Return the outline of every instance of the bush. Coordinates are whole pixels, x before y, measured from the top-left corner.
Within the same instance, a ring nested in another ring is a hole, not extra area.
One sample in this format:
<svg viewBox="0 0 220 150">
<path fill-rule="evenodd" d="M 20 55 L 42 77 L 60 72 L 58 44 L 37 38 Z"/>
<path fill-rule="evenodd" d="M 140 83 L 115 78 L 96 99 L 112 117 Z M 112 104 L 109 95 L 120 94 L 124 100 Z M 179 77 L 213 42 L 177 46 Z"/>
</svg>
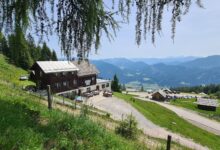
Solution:
<svg viewBox="0 0 220 150">
<path fill-rule="evenodd" d="M 124 137 L 130 139 L 136 139 L 138 134 L 137 122 L 135 118 L 133 117 L 135 116 L 130 115 L 124 120 L 122 120 L 122 121 L 116 129 L 115 131 L 118 135 L 119 134 Z"/>
</svg>

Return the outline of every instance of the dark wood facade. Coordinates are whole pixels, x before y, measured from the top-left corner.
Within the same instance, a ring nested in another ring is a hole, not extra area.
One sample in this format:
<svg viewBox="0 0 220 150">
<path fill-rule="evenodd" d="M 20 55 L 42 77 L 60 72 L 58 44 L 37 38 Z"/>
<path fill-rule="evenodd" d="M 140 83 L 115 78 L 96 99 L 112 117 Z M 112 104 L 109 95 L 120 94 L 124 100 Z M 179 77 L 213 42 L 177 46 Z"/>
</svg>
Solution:
<svg viewBox="0 0 220 150">
<path fill-rule="evenodd" d="M 93 85 L 97 84 L 96 83 L 96 79 L 97 75 L 95 74 L 83 76 L 79 76 L 77 75 L 77 71 L 66 72 L 62 72 L 46 73 L 43 71 L 37 63 L 36 63 L 32 66 L 31 70 L 33 70 L 33 71 L 30 76 L 31 80 L 35 82 L 38 89 L 41 90 L 46 89 L 48 84 L 49 85 L 51 86 L 51 91 L 54 93 L 58 93 L 62 92 L 76 89 L 79 87 L 83 87 Z"/>
<path fill-rule="evenodd" d="M 216 111 L 216 107 L 215 106 L 211 106 L 201 105 L 198 104 L 198 108 L 203 110 L 212 111 Z"/>
<path fill-rule="evenodd" d="M 166 100 L 166 96 L 160 93 L 160 92 L 156 92 L 152 94 L 152 99 L 158 101 L 165 101 Z"/>
</svg>

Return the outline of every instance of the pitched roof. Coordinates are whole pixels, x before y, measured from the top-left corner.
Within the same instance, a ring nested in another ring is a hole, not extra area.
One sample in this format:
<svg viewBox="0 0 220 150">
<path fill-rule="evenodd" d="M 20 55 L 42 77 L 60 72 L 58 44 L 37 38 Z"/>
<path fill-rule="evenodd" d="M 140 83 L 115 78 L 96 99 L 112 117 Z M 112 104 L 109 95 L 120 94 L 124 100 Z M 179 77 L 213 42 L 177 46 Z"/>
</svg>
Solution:
<svg viewBox="0 0 220 150">
<path fill-rule="evenodd" d="M 218 107 L 218 101 L 213 99 L 209 99 L 199 98 L 198 97 L 197 102 L 194 103 L 197 103 L 199 105 L 209 106 Z"/>
<path fill-rule="evenodd" d="M 99 72 L 97 68 L 92 64 L 91 65 L 88 61 L 82 60 L 84 61 L 72 61 L 73 64 L 79 68 L 79 71 L 77 72 L 78 76 L 82 76 L 94 74 L 98 74 Z"/>
<path fill-rule="evenodd" d="M 168 96 L 167 95 L 163 90 L 160 90 L 156 91 L 156 92 L 151 95 L 153 95 L 157 93 L 158 93 L 164 97 Z"/>
<path fill-rule="evenodd" d="M 38 61 L 36 62 L 45 73 L 51 73 L 62 72 L 77 71 L 79 70 L 72 62 L 68 61 Z"/>
</svg>

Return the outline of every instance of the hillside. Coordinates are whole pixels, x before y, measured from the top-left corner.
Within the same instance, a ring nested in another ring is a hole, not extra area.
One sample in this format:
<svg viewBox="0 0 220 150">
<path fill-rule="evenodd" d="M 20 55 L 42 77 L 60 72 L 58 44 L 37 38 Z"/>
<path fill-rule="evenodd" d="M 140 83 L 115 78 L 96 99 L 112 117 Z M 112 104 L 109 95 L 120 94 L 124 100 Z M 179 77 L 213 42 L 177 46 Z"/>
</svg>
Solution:
<svg viewBox="0 0 220 150">
<path fill-rule="evenodd" d="M 100 77 L 111 79 L 115 73 L 119 78 L 121 83 L 129 85 L 138 86 L 144 85 L 146 88 L 153 85 L 177 87 L 178 86 L 191 86 L 205 84 L 212 84 L 212 83 L 216 84 L 220 83 L 220 78 L 219 80 L 220 72 L 220 56 L 210 56 L 205 58 L 200 58 L 190 61 L 190 57 L 188 62 L 181 63 L 174 65 L 170 65 L 162 63 L 155 64 L 151 65 L 144 63 L 144 61 L 133 61 L 129 59 L 122 58 L 110 59 L 100 60 L 96 60 L 95 63 L 97 67 L 100 71 Z"/>
<path fill-rule="evenodd" d="M 214 56 L 203 57 L 205 58 L 200 58 L 187 62 L 180 64 L 182 66 L 193 68 L 211 69 L 214 68 L 220 68 L 220 55 L 212 55 Z"/>
<path fill-rule="evenodd" d="M 129 149 L 145 149 L 147 148 L 137 141 L 129 141 L 117 135 L 110 131 L 86 117 L 68 114 L 57 109 L 49 111 L 44 103 L 40 98 L 21 90 L 21 86 L 27 85 L 32 83 L 28 81 L 18 81 L 20 75 L 27 74 L 27 72 L 8 64 L 4 57 L 0 54 L 0 126 L 0 149 L 48 149 L 122 149 L 120 150 Z"/>
</svg>

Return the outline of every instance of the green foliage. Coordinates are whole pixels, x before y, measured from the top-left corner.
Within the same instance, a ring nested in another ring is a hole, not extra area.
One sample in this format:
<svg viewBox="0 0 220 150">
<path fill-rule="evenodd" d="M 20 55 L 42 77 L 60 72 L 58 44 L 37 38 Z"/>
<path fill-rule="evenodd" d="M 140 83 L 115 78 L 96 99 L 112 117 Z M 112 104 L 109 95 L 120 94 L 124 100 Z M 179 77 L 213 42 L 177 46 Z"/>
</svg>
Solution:
<svg viewBox="0 0 220 150">
<path fill-rule="evenodd" d="M 53 61 L 57 61 L 58 60 L 57 57 L 56 52 L 53 50 L 51 58 Z"/>
<path fill-rule="evenodd" d="M 116 74 L 115 74 L 113 78 L 113 80 L 111 84 L 111 89 L 115 92 L 121 92 L 121 86 L 120 86 L 118 78 Z"/>
<path fill-rule="evenodd" d="M 57 60 L 57 57 L 55 51 L 52 52 L 46 44 L 47 43 L 44 43 L 42 48 L 38 45 L 37 47 L 35 44 L 34 38 L 29 34 L 26 38 L 22 30 L 18 28 L 15 33 L 8 36 L 8 42 L 2 33 L 0 40 L 0 52 L 1 50 L 3 54 L 9 58 L 10 62 L 16 65 L 17 66 L 27 70 L 28 69 L 32 66 L 35 61 L 42 60 L 44 61 L 49 60 Z"/>
<path fill-rule="evenodd" d="M 220 93 L 219 95 L 220 91 L 220 84 L 209 84 L 211 85 L 207 85 L 201 86 L 203 85 L 198 86 L 188 87 L 182 87 L 172 88 L 172 90 L 175 90 L 181 92 L 188 92 L 203 93 L 201 92 L 208 94 L 213 94 L 218 98 L 220 99 Z"/>
<path fill-rule="evenodd" d="M 51 56 L 52 56 L 51 52 L 49 48 L 44 41 L 43 46 L 41 51 L 41 55 L 40 60 L 42 61 L 51 60 Z"/>
<path fill-rule="evenodd" d="M 137 121 L 136 120 L 132 114 L 130 115 L 128 115 L 126 119 L 121 121 L 118 127 L 116 127 L 115 132 L 128 139 L 136 139 L 138 135 Z"/>
<path fill-rule="evenodd" d="M 134 107 L 148 119 L 152 121 L 152 122 L 168 129 L 174 132 L 179 133 L 186 137 L 191 138 L 195 141 L 210 148 L 214 150 L 218 150 L 220 147 L 220 136 L 215 135 L 197 127 L 186 121 L 180 117 L 175 113 L 157 104 L 152 102 L 144 101 L 137 99 L 136 98 L 134 103 L 131 95 L 127 95 L 119 93 L 115 93 L 113 94 L 119 98 L 126 100 L 129 103 Z"/>
<path fill-rule="evenodd" d="M 143 92 L 144 90 L 144 88 L 142 84 L 140 91 Z"/>
<path fill-rule="evenodd" d="M 80 116 L 83 117 L 87 117 L 88 113 L 89 113 L 88 106 L 84 104 L 82 106 L 81 104 Z"/>
<path fill-rule="evenodd" d="M 171 15 L 171 26 L 172 38 L 174 38 L 177 21 L 181 21 L 181 17 L 188 12 L 192 2 L 191 0 L 170 0 L 166 1 L 162 0 L 118 0 L 116 4 L 112 0 L 112 7 L 108 6 L 111 2 L 106 6 L 106 2 L 102 0 L 88 0 L 84 1 L 62 0 L 55 1 L 47 0 L 0 0 L 0 31 L 3 30 L 7 32 L 13 32 L 18 27 L 22 28 L 22 30 L 26 30 L 29 27 L 37 31 L 41 36 L 51 34 L 55 28 L 56 33 L 60 40 L 61 45 L 61 49 L 69 59 L 72 51 L 76 51 L 79 57 L 85 57 L 94 45 L 96 50 L 97 50 L 100 44 L 100 39 L 104 32 L 110 40 L 116 35 L 116 31 L 119 27 L 118 22 L 129 22 L 129 16 L 131 12 L 131 7 L 135 7 L 136 21 L 135 30 L 136 38 L 136 42 L 139 46 L 143 37 L 146 40 L 148 34 L 150 34 L 152 43 L 155 42 L 156 33 L 160 33 L 162 30 L 162 23 L 164 11 L 169 8 Z M 197 2 L 198 6 L 202 7 L 201 0 L 194 0 L 192 1 Z M 114 7 L 117 3 L 118 6 Z M 31 18 L 34 21 L 30 21 Z"/>
<path fill-rule="evenodd" d="M 0 32 L 0 52 L 5 55 L 8 56 L 9 56 L 9 50 L 8 43 L 4 35 Z"/>
<path fill-rule="evenodd" d="M 9 84 L 13 84 L 17 86 L 21 86 L 34 85 L 34 83 L 30 81 L 20 81 L 19 78 L 21 75 L 28 75 L 28 72 L 20 68 L 16 68 L 15 66 L 11 65 L 7 59 L 8 58 L 1 54 L 0 55 L 0 80 L 1 82 L 5 82 Z"/>
<path fill-rule="evenodd" d="M 85 117 L 74 116 L 70 114 L 54 109 L 48 112 L 48 108 L 39 101 L 39 97 L 27 93 L 19 89 L 12 88 L 11 84 L 16 83 L 21 86 L 24 82 L 23 81 L 19 81 L 17 77 L 21 74 L 27 73 L 26 71 L 9 64 L 4 60 L 4 56 L 0 54 L 0 124 L 0 149 L 70 149 L 75 149 L 79 150 L 84 149 L 115 149 L 122 150 L 126 149 L 130 150 L 137 149 L 146 149 L 146 147 L 136 141 L 129 141 L 108 131 L 101 126 Z M 12 78 L 9 79 L 9 73 L 13 74 Z"/>
</svg>

